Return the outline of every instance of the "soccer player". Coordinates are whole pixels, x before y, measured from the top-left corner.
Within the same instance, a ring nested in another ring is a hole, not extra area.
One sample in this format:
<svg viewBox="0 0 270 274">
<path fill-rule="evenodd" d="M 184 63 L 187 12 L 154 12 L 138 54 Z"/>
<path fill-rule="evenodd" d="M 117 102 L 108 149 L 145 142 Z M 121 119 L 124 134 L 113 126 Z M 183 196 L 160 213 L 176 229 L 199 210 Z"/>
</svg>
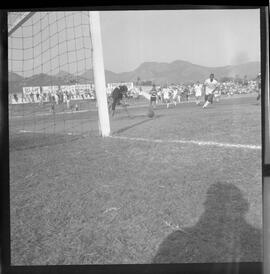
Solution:
<svg viewBox="0 0 270 274">
<path fill-rule="evenodd" d="M 261 73 L 259 73 L 256 79 L 257 85 L 257 90 L 258 94 L 256 99 L 258 100 L 256 101 L 259 101 L 261 97 Z"/>
<path fill-rule="evenodd" d="M 181 92 L 182 94 L 181 86 L 177 86 L 177 100 L 179 104 L 181 101 Z"/>
<path fill-rule="evenodd" d="M 200 101 L 202 94 L 202 89 L 203 85 L 199 83 L 201 82 L 198 81 L 197 82 L 194 86 L 195 95 L 196 101 L 196 105 L 200 105 Z"/>
<path fill-rule="evenodd" d="M 175 87 L 173 87 L 172 90 L 172 101 L 176 107 L 177 104 L 178 98 L 178 89 Z"/>
<path fill-rule="evenodd" d="M 66 93 L 66 97 L 67 109 L 70 109 L 70 105 L 71 95 L 70 93 Z"/>
<path fill-rule="evenodd" d="M 157 90 L 157 103 L 162 103 L 162 90 L 160 86 Z"/>
<path fill-rule="evenodd" d="M 53 95 L 51 98 L 51 103 L 50 101 L 51 105 L 50 112 L 55 113 L 55 98 Z"/>
<path fill-rule="evenodd" d="M 169 108 L 171 95 L 169 88 L 165 87 L 162 89 L 164 101 L 166 103 L 167 107 L 168 108 Z"/>
<path fill-rule="evenodd" d="M 109 110 L 111 113 L 113 118 L 115 111 L 116 105 L 121 105 L 126 108 L 125 109 L 127 112 L 126 105 L 127 104 L 121 104 L 121 100 L 123 99 L 123 95 L 127 96 L 124 88 L 121 88 L 124 86 L 117 86 L 112 92 L 111 96 L 113 101 L 112 102 L 109 106 Z"/>
<path fill-rule="evenodd" d="M 214 74 L 212 72 L 210 75 L 210 78 L 206 79 L 204 83 L 205 101 L 203 108 L 206 108 L 209 104 L 210 102 L 212 105 L 213 101 L 213 98 L 215 90 L 217 89 L 218 83 L 214 78 Z"/>
<path fill-rule="evenodd" d="M 54 94 L 55 102 L 58 106 L 59 102 L 59 97 L 57 93 Z"/>
<path fill-rule="evenodd" d="M 150 93 L 151 97 L 150 98 L 150 103 L 151 107 L 155 107 L 157 102 L 157 92 L 155 84 L 153 84 L 152 88 L 149 93 Z"/>
<path fill-rule="evenodd" d="M 186 84 L 184 87 L 183 94 L 184 97 L 187 102 L 189 101 L 189 88 Z"/>
<path fill-rule="evenodd" d="M 219 83 L 218 82 L 217 87 L 214 93 L 214 97 L 217 103 L 218 102 L 219 102 L 221 95 L 221 87 Z"/>
</svg>

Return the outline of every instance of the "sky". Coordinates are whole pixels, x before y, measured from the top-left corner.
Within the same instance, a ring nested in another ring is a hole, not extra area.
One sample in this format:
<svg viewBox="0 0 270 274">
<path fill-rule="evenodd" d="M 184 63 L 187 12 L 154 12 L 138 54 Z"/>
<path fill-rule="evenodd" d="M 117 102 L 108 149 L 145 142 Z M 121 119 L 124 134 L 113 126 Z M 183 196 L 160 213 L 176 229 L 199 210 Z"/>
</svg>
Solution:
<svg viewBox="0 0 270 274">
<path fill-rule="evenodd" d="M 106 68 L 115 72 L 122 72 L 132 70 L 139 66 L 143 62 L 147 61 L 166 62 L 171 62 L 177 60 L 182 60 L 204 66 L 216 67 L 260 60 L 260 21 L 259 10 L 173 10 L 169 11 L 107 11 L 101 12 L 101 26 L 103 43 L 104 61 Z"/>
<path fill-rule="evenodd" d="M 101 34 L 103 47 L 104 68 L 117 73 L 130 71 L 135 69 L 144 62 L 152 61 L 157 62 L 172 62 L 176 60 L 188 61 L 194 64 L 211 67 L 231 65 L 260 60 L 260 16 L 259 9 L 254 10 L 205 10 L 117 11 L 100 11 L 100 18 Z M 24 76 L 28 76 L 42 72 L 50 74 L 55 74 L 61 70 L 70 72 L 79 75 L 92 66 L 91 55 L 91 44 L 88 12 L 72 12 L 38 12 L 20 28 L 13 33 L 9 40 L 9 65 L 11 70 Z"/>
</svg>

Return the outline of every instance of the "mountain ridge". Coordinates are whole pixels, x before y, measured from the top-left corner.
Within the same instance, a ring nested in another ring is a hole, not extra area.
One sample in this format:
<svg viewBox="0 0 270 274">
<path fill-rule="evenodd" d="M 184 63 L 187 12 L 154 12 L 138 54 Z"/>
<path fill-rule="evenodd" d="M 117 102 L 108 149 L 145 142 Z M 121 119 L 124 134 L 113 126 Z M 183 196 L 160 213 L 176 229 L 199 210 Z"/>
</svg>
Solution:
<svg viewBox="0 0 270 274">
<path fill-rule="evenodd" d="M 157 84 L 172 83 L 176 84 L 188 82 L 203 81 L 208 77 L 210 73 L 214 73 L 216 78 L 219 79 L 223 77 L 234 77 L 236 76 L 242 78 L 246 75 L 248 79 L 254 79 L 260 71 L 260 62 L 257 61 L 253 61 L 237 65 L 229 65 L 217 67 L 208 67 L 194 64 L 187 61 L 180 60 L 176 60 L 170 63 L 162 62 L 145 62 L 141 64 L 135 69 L 131 71 L 118 73 L 109 70 L 105 70 L 105 78 L 107 83 L 116 82 L 138 82 L 138 80 L 143 81 L 151 81 Z M 78 83 L 86 83 L 93 82 L 94 78 L 93 71 L 94 70 L 90 69 L 79 75 L 75 75 L 71 73 L 62 70 L 54 75 L 49 75 L 44 73 L 40 73 L 29 77 L 24 77 L 14 72 L 9 72 L 9 89 L 11 93 L 22 91 L 22 86 L 34 86 L 57 85 L 64 85 Z"/>
</svg>

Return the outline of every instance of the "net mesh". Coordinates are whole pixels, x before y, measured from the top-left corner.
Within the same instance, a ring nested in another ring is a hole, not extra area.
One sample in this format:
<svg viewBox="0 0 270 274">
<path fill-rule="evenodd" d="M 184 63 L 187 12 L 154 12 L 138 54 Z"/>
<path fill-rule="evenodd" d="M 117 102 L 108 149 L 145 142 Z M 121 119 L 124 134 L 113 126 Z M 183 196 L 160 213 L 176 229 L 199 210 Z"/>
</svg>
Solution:
<svg viewBox="0 0 270 274">
<path fill-rule="evenodd" d="M 9 36 L 8 42 L 9 74 L 9 100 L 10 136 L 16 141 L 13 147 L 32 146 L 67 140 L 69 136 L 86 134 L 96 132 L 98 128 L 92 65 L 92 48 L 89 21 L 89 11 L 68 11 L 58 12 L 36 12 L 22 24 L 20 19 L 26 13 L 14 12 L 8 14 L 8 26 L 10 30 L 16 24 L 16 29 Z"/>
</svg>

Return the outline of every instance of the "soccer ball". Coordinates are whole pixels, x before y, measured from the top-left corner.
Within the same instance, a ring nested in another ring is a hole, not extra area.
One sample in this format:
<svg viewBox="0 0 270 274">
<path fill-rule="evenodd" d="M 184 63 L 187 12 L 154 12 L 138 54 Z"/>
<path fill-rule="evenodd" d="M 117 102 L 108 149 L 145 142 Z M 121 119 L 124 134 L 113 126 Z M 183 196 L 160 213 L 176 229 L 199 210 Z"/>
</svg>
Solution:
<svg viewBox="0 0 270 274">
<path fill-rule="evenodd" d="M 147 115 L 149 118 L 153 118 L 155 114 L 153 110 L 150 108 L 149 109 Z"/>
</svg>

